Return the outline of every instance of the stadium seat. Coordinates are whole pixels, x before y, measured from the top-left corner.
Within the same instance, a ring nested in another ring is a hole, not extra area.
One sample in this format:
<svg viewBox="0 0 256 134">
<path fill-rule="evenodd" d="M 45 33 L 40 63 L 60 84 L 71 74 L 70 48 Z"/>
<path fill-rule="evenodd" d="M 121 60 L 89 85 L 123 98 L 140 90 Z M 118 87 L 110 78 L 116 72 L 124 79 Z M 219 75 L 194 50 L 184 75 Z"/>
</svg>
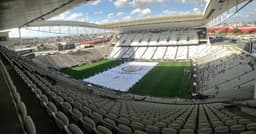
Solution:
<svg viewBox="0 0 256 134">
<path fill-rule="evenodd" d="M 148 127 L 147 125 L 145 129 L 148 134 L 159 134 L 160 133 L 160 129 L 157 127 L 152 125 L 148 125 Z"/>
<path fill-rule="evenodd" d="M 256 131 L 256 123 L 251 123 L 247 124 L 247 130 L 252 131 Z"/>
<path fill-rule="evenodd" d="M 26 116 L 24 119 L 24 128 L 26 133 L 29 134 L 36 134 L 36 129 L 33 121 L 30 116 Z"/>
<path fill-rule="evenodd" d="M 44 106 L 46 106 L 48 104 L 48 100 L 47 96 L 42 94 L 39 99 L 41 104 Z"/>
<path fill-rule="evenodd" d="M 156 126 L 160 128 L 165 128 L 167 126 L 166 123 L 162 122 L 156 122 L 155 125 Z"/>
<path fill-rule="evenodd" d="M 14 95 L 15 101 L 17 105 L 20 103 L 21 99 L 20 94 L 17 92 L 15 92 Z"/>
<path fill-rule="evenodd" d="M 100 113 L 94 112 L 91 114 L 92 119 L 95 121 L 96 125 L 97 124 L 101 122 L 102 122 L 103 118 L 102 115 L 98 114 Z"/>
<path fill-rule="evenodd" d="M 234 134 L 239 134 L 244 131 L 245 131 L 245 126 L 243 125 L 232 125 L 230 128 L 231 132 Z"/>
<path fill-rule="evenodd" d="M 96 125 L 94 121 L 90 118 L 86 116 L 84 116 L 81 122 L 83 127 L 84 127 L 84 130 L 85 128 L 87 132 L 92 132 L 96 127 Z"/>
<path fill-rule="evenodd" d="M 18 110 L 21 116 L 22 120 L 24 120 L 27 115 L 27 110 L 25 104 L 22 102 L 21 101 L 18 105 Z"/>
<path fill-rule="evenodd" d="M 78 109 L 74 108 L 71 113 L 72 118 L 76 121 L 80 121 L 82 119 L 83 115 Z"/>
<path fill-rule="evenodd" d="M 241 134 L 255 134 L 256 132 L 256 131 L 245 131 L 243 132 L 239 133 Z"/>
<path fill-rule="evenodd" d="M 227 134 L 229 132 L 229 128 L 226 126 L 218 126 L 220 127 L 216 127 L 215 130 L 215 134 Z"/>
<path fill-rule="evenodd" d="M 116 129 L 117 125 L 116 127 L 116 123 L 112 120 L 108 118 L 104 118 L 102 122 L 102 124 L 106 127 L 111 130 Z"/>
<path fill-rule="evenodd" d="M 198 129 L 198 134 L 213 134 L 213 132 L 211 128 L 202 128 Z"/>
<path fill-rule="evenodd" d="M 57 125 L 61 130 L 66 131 L 67 131 L 66 128 L 67 128 L 69 124 L 69 120 L 65 114 L 61 112 L 57 112 L 55 117 L 55 121 Z"/>
<path fill-rule="evenodd" d="M 81 108 L 81 112 L 85 115 L 91 115 L 91 111 L 92 113 L 91 109 L 87 108 L 89 107 L 84 106 Z"/>
<path fill-rule="evenodd" d="M 146 132 L 138 130 L 135 130 L 134 134 L 148 134 Z"/>
<path fill-rule="evenodd" d="M 251 122 L 249 121 L 251 120 L 245 119 L 239 119 L 238 123 L 239 121 L 239 124 L 246 125 Z"/>
<path fill-rule="evenodd" d="M 67 133 L 70 134 L 84 134 L 82 130 L 76 125 L 72 123 L 68 126 L 68 130 Z"/>
<path fill-rule="evenodd" d="M 132 129 L 129 127 L 125 125 L 121 124 L 119 124 L 117 128 L 117 130 L 118 134 L 131 134 L 132 133 Z"/>
<path fill-rule="evenodd" d="M 103 126 L 97 126 L 96 130 L 95 131 L 96 134 L 112 134 L 112 132 L 110 130 Z"/>
<path fill-rule="evenodd" d="M 48 114 L 54 117 L 57 112 L 57 108 L 54 103 L 50 102 L 49 101 L 46 107 L 46 111 L 48 112 Z"/>
<path fill-rule="evenodd" d="M 177 132 L 177 130 L 173 128 L 163 128 L 161 132 L 163 134 L 176 134 Z"/>
<path fill-rule="evenodd" d="M 131 126 L 133 130 L 144 130 L 144 125 L 142 123 L 138 122 L 134 122 L 136 121 L 133 122 L 129 125 Z"/>
<path fill-rule="evenodd" d="M 180 132 L 180 134 L 194 134 L 194 130 L 192 129 L 181 129 Z"/>
<path fill-rule="evenodd" d="M 67 102 L 63 102 L 61 106 L 62 106 L 62 108 L 66 114 L 71 113 L 72 109 L 72 108 L 71 104 Z"/>
</svg>

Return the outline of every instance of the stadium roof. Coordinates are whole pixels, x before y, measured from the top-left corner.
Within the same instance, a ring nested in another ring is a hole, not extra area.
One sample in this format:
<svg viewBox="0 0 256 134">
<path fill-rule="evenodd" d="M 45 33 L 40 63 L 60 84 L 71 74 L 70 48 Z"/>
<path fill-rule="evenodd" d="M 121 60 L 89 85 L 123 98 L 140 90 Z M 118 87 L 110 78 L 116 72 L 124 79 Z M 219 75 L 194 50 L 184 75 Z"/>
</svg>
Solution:
<svg viewBox="0 0 256 134">
<path fill-rule="evenodd" d="M 164 29 L 168 28 L 189 27 L 197 27 L 205 25 L 208 21 L 222 13 L 227 10 L 243 2 L 252 0 L 209 0 L 202 14 L 192 14 L 172 16 L 165 16 L 135 20 L 131 20 L 118 22 L 114 22 L 105 24 L 96 24 L 84 22 L 64 21 L 59 21 L 49 22 L 45 20 L 57 15 L 67 10 L 75 7 L 84 2 L 92 1 L 94 0 L 86 0 L 88 1 L 80 0 L 20 0 L 2 0 L 0 4 L 0 18 L 1 16 L 0 24 L 0 30 L 18 27 L 31 26 L 79 26 L 100 28 L 107 29 L 113 29 L 121 31 L 127 31 L 151 29 Z"/>
</svg>

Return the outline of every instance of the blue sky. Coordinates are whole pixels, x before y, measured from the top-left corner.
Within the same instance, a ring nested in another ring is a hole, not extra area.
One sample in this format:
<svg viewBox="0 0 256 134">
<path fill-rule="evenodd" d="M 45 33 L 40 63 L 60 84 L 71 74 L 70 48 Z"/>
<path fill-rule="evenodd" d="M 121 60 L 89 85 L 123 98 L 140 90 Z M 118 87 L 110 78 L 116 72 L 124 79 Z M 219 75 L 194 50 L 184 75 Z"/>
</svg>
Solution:
<svg viewBox="0 0 256 134">
<path fill-rule="evenodd" d="M 132 19 L 138 19 L 150 17 L 169 15 L 176 15 L 194 13 L 202 13 L 205 7 L 208 0 L 96 0 L 93 2 L 86 3 L 60 14 L 48 20 L 67 20 L 87 22 L 98 23 L 98 24 L 118 21 L 122 21 Z M 253 1 L 253 2 L 240 12 L 228 20 L 227 22 L 241 22 L 256 21 L 256 5 L 256 0 Z M 36 32 L 28 30 L 22 29 L 21 34 L 22 32 L 22 37 L 38 37 L 57 36 L 59 35 L 46 33 Z M 18 29 L 12 29 L 10 33 L 10 37 L 18 37 Z"/>
<path fill-rule="evenodd" d="M 96 1 L 83 4 L 60 15 L 52 18 L 49 20 L 71 20 L 84 21 L 96 23 L 105 23 L 109 22 L 126 20 L 133 19 L 139 19 L 148 17 L 168 15 L 182 14 L 195 13 L 202 13 L 208 0 L 96 0 Z"/>
</svg>

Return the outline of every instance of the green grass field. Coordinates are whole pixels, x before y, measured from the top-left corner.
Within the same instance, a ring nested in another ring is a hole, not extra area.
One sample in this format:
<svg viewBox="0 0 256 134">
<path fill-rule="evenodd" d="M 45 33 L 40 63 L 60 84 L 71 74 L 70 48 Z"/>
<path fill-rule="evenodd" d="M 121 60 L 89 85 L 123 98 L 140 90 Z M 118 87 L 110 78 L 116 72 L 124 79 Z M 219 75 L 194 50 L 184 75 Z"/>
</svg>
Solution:
<svg viewBox="0 0 256 134">
<path fill-rule="evenodd" d="M 103 72 L 104 71 L 110 68 L 120 65 L 123 62 L 115 60 L 111 60 L 105 59 L 107 60 L 104 60 L 90 64 L 88 64 L 77 67 L 70 68 L 62 70 L 62 72 L 69 75 L 74 78 L 78 79 L 82 79 L 87 78 L 96 74 L 97 73 Z"/>
<path fill-rule="evenodd" d="M 190 94 L 190 90 L 192 85 L 192 81 L 189 77 L 190 73 L 189 74 L 190 68 L 190 62 L 161 62 L 155 67 L 147 74 L 136 84 L 129 90 L 130 93 L 134 93 L 137 94 L 154 96 L 159 97 L 177 97 L 175 96 L 187 98 Z"/>
<path fill-rule="evenodd" d="M 190 90 L 192 86 L 192 81 L 189 77 L 190 73 L 189 74 L 190 68 L 190 62 L 161 62 L 156 66 L 137 83 L 131 88 L 128 92 L 136 94 L 146 95 L 160 97 L 181 97 L 188 98 L 190 95 L 192 91 Z M 123 62 L 120 61 L 110 60 L 104 60 L 98 62 L 77 67 L 66 69 L 61 71 L 77 79 L 82 79 L 87 78 L 96 74 L 104 71 L 108 69 L 119 65 Z"/>
</svg>

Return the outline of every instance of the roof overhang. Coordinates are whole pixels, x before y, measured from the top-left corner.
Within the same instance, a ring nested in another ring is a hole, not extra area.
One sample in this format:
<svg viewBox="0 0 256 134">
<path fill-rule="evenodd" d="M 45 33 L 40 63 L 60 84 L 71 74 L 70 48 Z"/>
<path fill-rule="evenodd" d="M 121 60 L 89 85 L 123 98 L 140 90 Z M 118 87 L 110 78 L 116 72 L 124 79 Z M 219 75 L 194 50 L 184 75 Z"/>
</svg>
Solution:
<svg viewBox="0 0 256 134">
<path fill-rule="evenodd" d="M 18 27 L 35 26 L 77 26 L 97 28 L 118 30 L 122 32 L 129 31 L 139 30 L 156 29 L 170 29 L 184 27 L 198 27 L 203 26 L 212 19 L 231 8 L 243 2 L 253 0 L 209 0 L 203 13 L 201 14 L 190 14 L 174 16 L 165 16 L 149 18 L 137 20 L 130 20 L 118 22 L 113 22 L 105 24 L 96 24 L 85 22 L 63 21 L 44 21 L 63 12 L 77 6 L 82 3 L 94 0 L 2 0 L 0 4 L 0 18 L 1 16 L 0 25 L 0 30 Z"/>
<path fill-rule="evenodd" d="M 38 22 L 43 21 L 49 18 L 57 15 L 65 11 L 75 7 L 82 3 L 84 3 L 90 1 L 94 1 L 92 0 L 1 0 L 0 5 L 0 19 L 1 17 L 0 24 L 0 30 L 8 29 L 18 27 L 22 27 L 34 22 Z"/>
</svg>

